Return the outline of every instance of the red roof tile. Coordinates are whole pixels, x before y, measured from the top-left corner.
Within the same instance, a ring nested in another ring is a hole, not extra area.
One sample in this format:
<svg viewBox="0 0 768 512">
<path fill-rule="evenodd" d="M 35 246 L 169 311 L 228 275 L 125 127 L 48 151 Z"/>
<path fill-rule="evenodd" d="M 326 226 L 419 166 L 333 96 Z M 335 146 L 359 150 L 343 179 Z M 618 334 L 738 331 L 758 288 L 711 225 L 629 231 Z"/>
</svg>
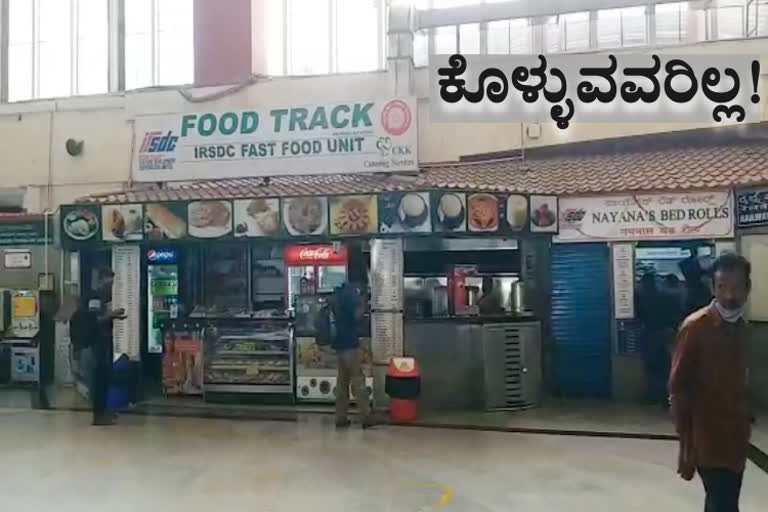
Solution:
<svg viewBox="0 0 768 512">
<path fill-rule="evenodd" d="M 523 161 L 515 159 L 467 163 L 424 165 L 418 176 L 409 177 L 388 175 L 355 174 L 303 176 L 231 179 L 179 184 L 163 189 L 138 189 L 83 198 L 83 202 L 119 203 L 227 198 L 275 197 L 377 193 L 391 191 L 427 189 L 453 189 L 570 195 L 628 192 L 685 190 L 707 188 L 724 188 L 768 184 L 768 144 L 761 141 L 709 147 L 684 147 L 608 154 L 549 158 Z"/>
</svg>

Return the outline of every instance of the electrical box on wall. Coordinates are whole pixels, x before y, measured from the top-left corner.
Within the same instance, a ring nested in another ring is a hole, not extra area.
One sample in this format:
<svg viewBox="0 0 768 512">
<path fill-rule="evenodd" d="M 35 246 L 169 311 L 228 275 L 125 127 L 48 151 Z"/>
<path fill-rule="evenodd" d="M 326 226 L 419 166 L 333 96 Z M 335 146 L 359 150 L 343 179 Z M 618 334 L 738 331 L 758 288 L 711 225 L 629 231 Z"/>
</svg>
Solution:
<svg viewBox="0 0 768 512">
<path fill-rule="evenodd" d="M 541 124 L 526 124 L 526 133 L 527 137 L 533 139 L 537 139 L 541 137 Z"/>
</svg>

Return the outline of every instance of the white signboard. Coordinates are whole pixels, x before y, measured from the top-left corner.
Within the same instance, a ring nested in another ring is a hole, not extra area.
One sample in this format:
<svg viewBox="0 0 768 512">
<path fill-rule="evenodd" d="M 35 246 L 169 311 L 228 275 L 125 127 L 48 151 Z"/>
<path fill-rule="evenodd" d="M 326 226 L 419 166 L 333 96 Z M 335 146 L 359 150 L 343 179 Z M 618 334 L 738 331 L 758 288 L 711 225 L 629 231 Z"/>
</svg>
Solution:
<svg viewBox="0 0 768 512">
<path fill-rule="evenodd" d="M 144 116 L 135 118 L 135 139 L 132 168 L 133 180 L 145 182 L 263 176 L 414 171 L 418 169 L 418 153 L 417 104 L 415 98 L 393 98 L 384 100 L 341 102 L 307 105 L 290 105 L 224 112 L 207 112 Z"/>
<path fill-rule="evenodd" d="M 697 192 L 687 193 L 581 197 L 561 197 L 559 203 L 559 233 L 555 238 L 555 242 L 598 242 L 632 240 L 673 240 L 707 238 L 732 238 L 734 234 L 733 199 L 730 192 Z"/>
<path fill-rule="evenodd" d="M 616 319 L 631 319 L 635 317 L 634 289 L 634 246 L 630 243 L 613 244 L 613 273 L 614 295 L 614 315 Z"/>
<path fill-rule="evenodd" d="M 112 309 L 125 309 L 126 318 L 122 320 L 114 320 L 113 325 L 113 340 L 115 357 L 125 353 L 132 361 L 140 360 L 140 314 L 139 289 L 137 285 L 140 281 L 140 248 L 136 245 L 125 246 L 113 247 L 112 252 L 112 264 L 114 275 L 114 280 L 112 294 Z"/>
</svg>

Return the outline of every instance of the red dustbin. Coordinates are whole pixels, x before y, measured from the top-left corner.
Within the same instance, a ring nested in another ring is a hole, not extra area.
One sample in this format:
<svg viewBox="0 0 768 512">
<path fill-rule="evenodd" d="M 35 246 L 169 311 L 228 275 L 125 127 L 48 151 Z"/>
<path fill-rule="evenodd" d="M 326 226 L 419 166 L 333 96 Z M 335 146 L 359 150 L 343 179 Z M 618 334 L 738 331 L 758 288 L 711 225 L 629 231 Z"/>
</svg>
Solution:
<svg viewBox="0 0 768 512">
<path fill-rule="evenodd" d="M 390 414 L 392 423 L 405 423 L 415 421 L 418 416 L 418 401 L 421 385 L 421 376 L 415 358 L 391 358 L 385 382 L 385 392 L 390 398 Z"/>
</svg>

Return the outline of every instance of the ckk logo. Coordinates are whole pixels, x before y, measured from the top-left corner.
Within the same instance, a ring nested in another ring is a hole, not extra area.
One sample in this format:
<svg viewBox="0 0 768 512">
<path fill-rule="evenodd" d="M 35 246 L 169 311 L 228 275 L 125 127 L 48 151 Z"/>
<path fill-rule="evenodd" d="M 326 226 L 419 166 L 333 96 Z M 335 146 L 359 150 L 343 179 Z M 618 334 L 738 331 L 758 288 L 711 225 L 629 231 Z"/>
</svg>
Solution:
<svg viewBox="0 0 768 512">
<path fill-rule="evenodd" d="M 376 145 L 378 152 L 379 150 L 380 155 L 384 157 L 389 156 L 392 150 L 392 143 L 390 137 L 380 137 L 377 141 Z"/>
</svg>

